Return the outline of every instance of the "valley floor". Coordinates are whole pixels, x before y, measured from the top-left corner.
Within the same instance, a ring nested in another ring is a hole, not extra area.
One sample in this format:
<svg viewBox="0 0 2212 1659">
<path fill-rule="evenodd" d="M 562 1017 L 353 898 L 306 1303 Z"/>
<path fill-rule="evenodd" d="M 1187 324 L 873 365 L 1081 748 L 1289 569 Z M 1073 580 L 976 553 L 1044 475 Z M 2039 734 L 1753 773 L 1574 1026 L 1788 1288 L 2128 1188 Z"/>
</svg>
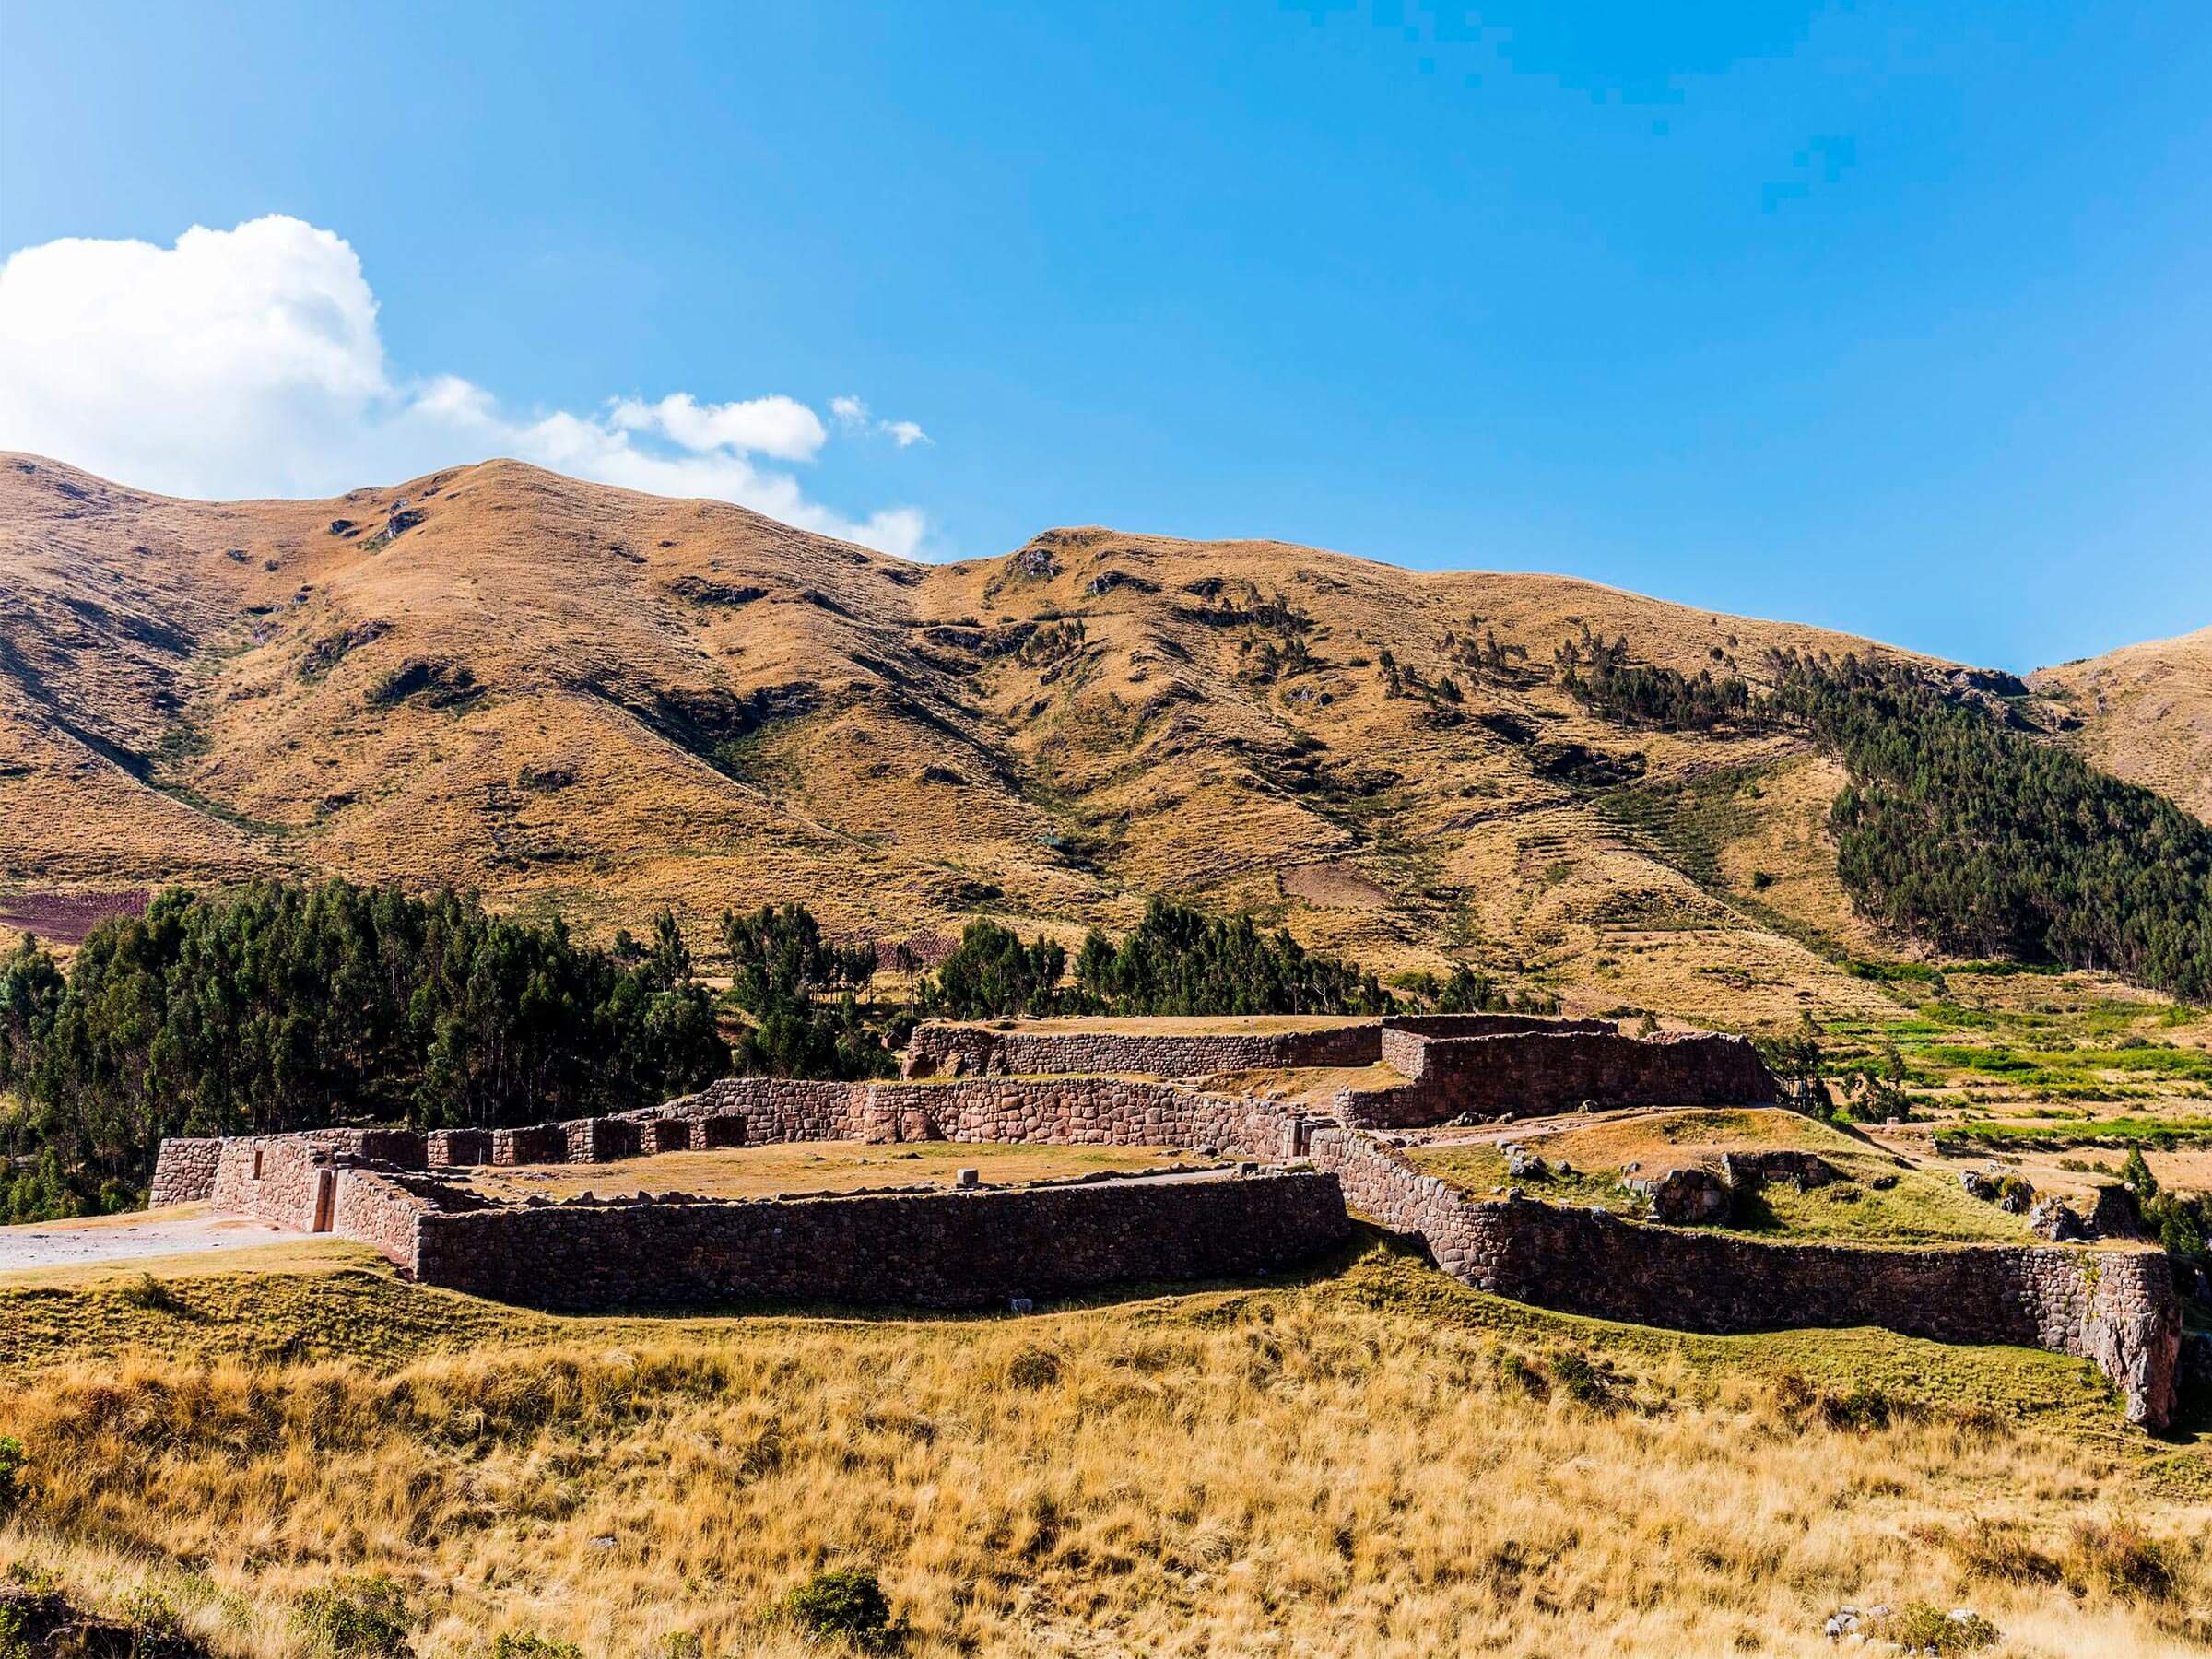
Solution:
<svg viewBox="0 0 2212 1659">
<path fill-rule="evenodd" d="M 81 1601 L 113 1610 L 166 1606 L 220 1655 L 302 1654 L 301 1595 L 361 1577 L 389 1578 L 406 1599 L 418 1655 L 474 1659 L 500 1631 L 534 1632 L 598 1656 L 798 1653 L 763 1612 L 821 1567 L 871 1568 L 912 1629 L 911 1653 L 1349 1654 L 1830 1653 L 1822 1624 L 1840 1605 L 1975 1608 L 1997 1628 L 1996 1654 L 2183 1654 L 2212 1642 L 2212 1428 L 2204 1403 L 2162 1440 L 2128 1430 L 2087 1364 L 2030 1350 L 1953 1348 L 1864 1329 L 1709 1338 L 1550 1315 L 1465 1290 L 1371 1233 L 1342 1258 L 1300 1279 L 1055 1309 L 1022 1320 L 814 1317 L 554 1318 L 403 1284 L 361 1250 L 313 1241 L 269 1249 L 250 1276 L 208 1254 L 101 1275 L 0 1277 L 0 1428 L 25 1446 L 19 1500 L 0 1525 L 0 1562 L 37 1562 Z"/>
</svg>

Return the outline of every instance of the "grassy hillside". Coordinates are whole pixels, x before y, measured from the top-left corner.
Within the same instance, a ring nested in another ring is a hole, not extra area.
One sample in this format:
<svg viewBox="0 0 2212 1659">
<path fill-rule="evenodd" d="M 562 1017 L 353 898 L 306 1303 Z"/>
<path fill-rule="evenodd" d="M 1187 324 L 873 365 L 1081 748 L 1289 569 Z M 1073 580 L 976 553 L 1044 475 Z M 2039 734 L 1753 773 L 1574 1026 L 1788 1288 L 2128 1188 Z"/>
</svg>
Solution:
<svg viewBox="0 0 2212 1659">
<path fill-rule="evenodd" d="M 2037 690 L 2059 700 L 2083 723 L 2077 740 L 2088 759 L 2120 777 L 2158 789 L 2203 819 L 2212 820 L 2212 626 L 2172 639 L 2134 644 L 2100 656 L 2039 671 L 2030 680 Z"/>
<path fill-rule="evenodd" d="M 573 1642 L 594 1656 L 803 1652 L 762 1614 L 823 1566 L 874 1570 L 922 1654 L 1278 1652 L 1292 1630 L 1313 1649 L 1350 1654 L 1825 1653 L 1820 1624 L 1839 1604 L 1974 1607 L 1997 1628 L 1996 1654 L 2182 1654 L 2206 1640 L 2208 1482 L 2197 1429 L 2160 1444 L 2117 1425 L 2111 1398 L 2084 1363 L 2025 1350 L 1950 1348 L 1864 1330 L 1709 1339 L 1549 1315 L 1467 1291 L 1372 1240 L 1301 1281 L 1100 1304 L 1015 1321 L 808 1318 L 553 1319 L 412 1287 L 309 1243 L 292 1274 L 198 1270 L 0 1288 L 0 1418 L 27 1448 L 20 1500 L 0 1525 L 0 1559 L 36 1560 L 81 1599 L 118 1610 L 156 1596 L 224 1655 L 294 1653 L 313 1593 L 387 1580 L 425 1659 L 476 1659 L 502 1630 Z"/>
<path fill-rule="evenodd" d="M 1771 651 L 1903 654 L 1818 629 L 1716 616 L 1556 576 L 1410 571 L 1277 542 L 1182 542 L 1093 528 L 1048 531 L 1006 558 L 918 566 L 802 533 L 724 503 L 662 500 L 498 461 L 324 501 L 203 504 L 147 496 L 30 456 L 0 467 L 0 923 L 64 929 L 77 907 L 173 880 L 222 881 L 258 872 L 475 884 L 498 906 L 563 914 L 598 938 L 670 901 L 700 939 L 723 908 L 803 897 L 833 929 L 898 940 L 988 914 L 1074 941 L 1087 924 L 1128 925 L 1153 892 L 1253 910 L 1386 973 L 1470 961 L 1509 983 L 1541 983 L 1574 1012 L 1641 1007 L 1734 1027 L 1881 1012 L 1886 1002 L 1843 959 L 1916 954 L 1857 916 L 1838 878 L 1826 810 L 1844 781 L 1836 761 L 1789 732 L 1623 730 L 1566 694 L 1553 667 L 1562 641 L 1627 639 L 1638 663 L 1759 678 Z M 2154 779 L 2188 799 L 2194 704 L 2160 690 L 2120 700 L 2163 735 Z M 2093 693 L 2054 678 L 2022 710 L 2050 723 Z M 2105 745 L 2124 771 L 2149 745 Z"/>
<path fill-rule="evenodd" d="M 1052 531 L 1006 559 L 919 567 L 806 535 L 722 503 L 665 501 L 496 462 L 322 502 L 191 503 L 142 495 L 38 458 L 9 458 L 0 480 L 0 918 L 50 913 L 52 898 L 278 871 L 477 884 L 500 904 L 561 911 L 602 935 L 667 900 L 691 923 L 738 906 L 803 895 L 832 926 L 898 938 L 987 912 L 1062 931 L 1127 923 L 1156 890 L 1257 908 L 1382 969 L 1439 968 L 1454 958 L 1544 977 L 1577 1006 L 1661 1006 L 1688 1016 L 1784 1017 L 1810 998 L 1841 1012 L 1869 995 L 1818 952 L 1870 944 L 1841 901 L 1817 808 L 1824 764 L 1794 740 L 1654 735 L 1625 740 L 1549 683 L 1553 647 L 1585 626 L 1683 668 L 1779 647 L 1877 649 L 1814 629 L 1715 617 L 1558 577 L 1413 571 L 1278 543 L 1186 543 L 1097 530 Z"/>
</svg>

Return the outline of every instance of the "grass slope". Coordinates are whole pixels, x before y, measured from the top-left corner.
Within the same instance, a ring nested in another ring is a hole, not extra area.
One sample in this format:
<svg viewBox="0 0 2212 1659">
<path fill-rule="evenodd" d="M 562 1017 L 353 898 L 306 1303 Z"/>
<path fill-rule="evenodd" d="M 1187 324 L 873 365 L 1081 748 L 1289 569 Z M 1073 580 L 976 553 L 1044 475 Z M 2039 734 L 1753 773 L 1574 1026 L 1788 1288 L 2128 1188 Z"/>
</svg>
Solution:
<svg viewBox="0 0 2212 1659">
<path fill-rule="evenodd" d="M 366 1270 L 171 1279 L 178 1310 L 148 1309 L 143 1289 L 0 1290 L 0 1330 L 18 1334 L 0 1365 L 0 1418 L 29 1449 L 23 1500 L 0 1532 L 0 1556 L 37 1558 L 87 1600 L 114 1606 L 150 1587 L 227 1654 L 291 1653 L 297 1597 L 347 1575 L 386 1574 L 403 1589 L 423 1655 L 477 1654 L 499 1630 L 531 1630 L 602 1654 L 655 1654 L 687 1633 L 718 1654 L 795 1651 L 759 1617 L 784 1590 L 825 1564 L 872 1567 L 915 1630 L 915 1652 L 1500 1653 L 1813 1653 L 1834 1604 L 1971 1603 L 2006 1632 L 2001 1653 L 2181 1653 L 2206 1637 L 2204 1446 L 2185 1432 L 2164 1448 L 2118 1426 L 2110 1394 L 2082 1363 L 2024 1350 L 1949 1348 L 1866 1331 L 1700 1338 L 1549 1315 L 1471 1293 L 1374 1240 L 1301 1281 L 1062 1310 L 1027 1320 L 560 1319 L 487 1306 Z M 2140 1526 L 2171 1565 L 2171 1594 L 2115 1593 L 2077 1526 Z M 2050 1577 L 1993 1578 L 1993 1535 L 2051 1559 Z"/>
</svg>

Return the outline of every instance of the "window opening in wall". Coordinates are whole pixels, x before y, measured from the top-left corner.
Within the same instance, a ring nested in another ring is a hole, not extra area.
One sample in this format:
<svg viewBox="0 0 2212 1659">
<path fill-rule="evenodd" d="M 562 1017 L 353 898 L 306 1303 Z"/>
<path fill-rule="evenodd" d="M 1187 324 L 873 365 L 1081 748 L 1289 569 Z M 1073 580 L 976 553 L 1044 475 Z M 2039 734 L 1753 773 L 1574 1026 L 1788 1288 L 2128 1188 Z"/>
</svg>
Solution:
<svg viewBox="0 0 2212 1659">
<path fill-rule="evenodd" d="M 263 1149 L 257 1147 L 253 1150 L 252 1178 L 257 1181 L 263 1179 Z"/>
</svg>

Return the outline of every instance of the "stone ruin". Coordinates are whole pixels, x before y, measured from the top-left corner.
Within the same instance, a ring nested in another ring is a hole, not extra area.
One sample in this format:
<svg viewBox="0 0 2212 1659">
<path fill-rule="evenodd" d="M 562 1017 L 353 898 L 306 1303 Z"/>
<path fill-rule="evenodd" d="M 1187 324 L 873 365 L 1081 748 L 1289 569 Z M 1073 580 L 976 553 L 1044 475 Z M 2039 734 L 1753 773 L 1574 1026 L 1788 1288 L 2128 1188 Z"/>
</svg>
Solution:
<svg viewBox="0 0 2212 1659">
<path fill-rule="evenodd" d="M 1414 1168 L 1393 1130 L 1477 1117 L 1503 1121 L 1583 1106 L 1768 1104 L 1783 1092 L 1745 1040 L 1704 1034 L 1633 1039 L 1607 1023 L 1489 1015 L 1347 1021 L 1245 1034 L 1200 1022 L 1025 1026 L 924 1025 L 915 1034 L 903 1080 L 879 1084 L 725 1077 L 695 1095 L 618 1116 L 500 1129 L 365 1130 L 163 1143 L 152 1193 L 163 1204 L 206 1198 L 219 1210 L 366 1241 L 421 1282 L 532 1305 L 577 1310 L 818 1301 L 946 1308 L 1006 1307 L 1116 1284 L 1160 1284 L 1278 1272 L 1342 1246 L 1354 1211 L 1419 1245 L 1444 1272 L 1477 1288 L 1560 1311 L 1709 1333 L 1866 1324 L 1944 1341 L 2033 1345 L 2092 1359 L 2112 1379 L 2132 1419 L 2160 1427 L 2171 1413 L 2182 1328 L 2168 1257 L 2147 1247 L 2066 1243 L 1912 1248 L 1778 1242 L 1503 1196 L 1475 1198 Z M 665 1194 L 615 1200 L 494 1202 L 453 1178 L 475 1165 L 601 1164 L 650 1154 L 807 1141 L 1009 1143 L 1184 1147 L 1245 1161 L 1205 1175 L 729 1201 Z M 1370 1065 L 1388 1062 L 1405 1082 L 1337 1093 L 1325 1111 L 1206 1083 L 1239 1069 Z M 1810 1154 L 1755 1153 L 1709 1181 L 1720 1192 L 1772 1179 L 1816 1185 L 1835 1172 Z M 1653 1194 L 1666 1221 L 1704 1221 L 1715 1201 L 1665 1172 Z"/>
</svg>

